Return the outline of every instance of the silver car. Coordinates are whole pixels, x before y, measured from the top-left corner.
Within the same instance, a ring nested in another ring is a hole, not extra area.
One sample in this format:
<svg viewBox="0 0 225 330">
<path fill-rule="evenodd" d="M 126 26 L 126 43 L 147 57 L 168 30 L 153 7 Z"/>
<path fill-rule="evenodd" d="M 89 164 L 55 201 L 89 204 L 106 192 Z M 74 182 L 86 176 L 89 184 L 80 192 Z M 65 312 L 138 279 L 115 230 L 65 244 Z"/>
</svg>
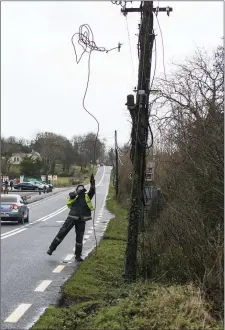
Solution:
<svg viewBox="0 0 225 330">
<path fill-rule="evenodd" d="M 1 195 L 1 222 L 6 221 L 16 221 L 21 224 L 28 223 L 29 221 L 29 209 L 26 203 L 25 199 L 23 199 L 20 195 L 14 194 L 10 194 L 6 195 Z"/>
</svg>

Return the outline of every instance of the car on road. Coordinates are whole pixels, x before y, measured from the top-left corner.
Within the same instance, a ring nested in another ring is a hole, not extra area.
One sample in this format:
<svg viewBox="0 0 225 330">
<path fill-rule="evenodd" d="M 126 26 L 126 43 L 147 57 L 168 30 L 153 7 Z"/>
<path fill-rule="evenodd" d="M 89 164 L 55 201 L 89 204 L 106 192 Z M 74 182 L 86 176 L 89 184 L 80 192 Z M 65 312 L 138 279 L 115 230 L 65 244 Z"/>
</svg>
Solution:
<svg viewBox="0 0 225 330">
<path fill-rule="evenodd" d="M 4 195 L 1 194 L 1 204 L 0 202 L 1 208 L 1 222 L 8 221 L 16 221 L 21 224 L 28 223 L 29 221 L 29 209 L 25 202 L 21 196 L 16 194 Z"/>
<path fill-rule="evenodd" d="M 54 187 L 53 184 L 48 183 L 48 185 L 44 180 L 42 183 L 51 189 L 55 188 Z"/>
<path fill-rule="evenodd" d="M 42 190 L 40 186 L 40 185 L 32 183 L 33 182 L 21 182 L 23 183 L 19 183 L 14 185 L 14 189 L 22 191 L 23 190 L 29 190 L 38 191 L 40 189 Z"/>
<path fill-rule="evenodd" d="M 49 184 L 45 183 L 47 182 L 33 181 L 35 182 L 31 182 L 39 186 L 41 190 L 45 190 L 47 192 L 51 192 L 53 188 L 53 185 Z"/>
</svg>

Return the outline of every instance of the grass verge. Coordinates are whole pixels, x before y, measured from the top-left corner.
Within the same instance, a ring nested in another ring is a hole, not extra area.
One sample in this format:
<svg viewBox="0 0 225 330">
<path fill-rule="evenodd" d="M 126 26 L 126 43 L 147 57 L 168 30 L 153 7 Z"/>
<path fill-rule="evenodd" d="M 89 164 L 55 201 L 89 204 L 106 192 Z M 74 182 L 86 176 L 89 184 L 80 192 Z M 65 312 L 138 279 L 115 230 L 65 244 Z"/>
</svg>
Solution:
<svg viewBox="0 0 225 330">
<path fill-rule="evenodd" d="M 122 276 L 123 272 L 126 243 L 127 223 L 127 211 L 124 209 L 115 201 L 112 187 L 110 187 L 109 194 L 109 199 L 107 202 L 108 209 L 115 215 L 114 219 L 110 221 L 105 234 L 105 238 L 100 243 L 96 257 L 93 253 L 82 263 L 77 271 L 65 285 L 63 291 L 60 307 L 49 307 L 32 329 L 32 330 L 57 329 L 72 330 L 70 329 L 83 330 L 112 330 L 116 329 L 121 330 L 134 330 L 197 329 L 212 329 L 216 330 L 223 329 L 223 325 L 217 322 L 210 316 L 209 308 L 201 297 L 200 293 L 196 289 L 190 285 L 182 286 L 164 286 L 160 284 L 140 281 L 133 284 L 124 283 Z"/>
</svg>

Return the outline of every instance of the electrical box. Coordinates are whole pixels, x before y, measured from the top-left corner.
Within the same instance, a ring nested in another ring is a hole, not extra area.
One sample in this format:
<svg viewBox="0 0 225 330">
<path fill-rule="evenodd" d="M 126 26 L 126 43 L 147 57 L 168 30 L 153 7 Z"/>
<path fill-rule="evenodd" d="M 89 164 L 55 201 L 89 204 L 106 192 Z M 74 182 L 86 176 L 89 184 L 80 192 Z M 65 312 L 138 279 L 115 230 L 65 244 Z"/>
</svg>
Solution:
<svg viewBox="0 0 225 330">
<path fill-rule="evenodd" d="M 131 95 L 127 95 L 127 103 L 124 105 L 127 105 L 128 109 L 130 109 L 131 110 L 135 108 L 134 95 L 130 94 Z"/>
</svg>

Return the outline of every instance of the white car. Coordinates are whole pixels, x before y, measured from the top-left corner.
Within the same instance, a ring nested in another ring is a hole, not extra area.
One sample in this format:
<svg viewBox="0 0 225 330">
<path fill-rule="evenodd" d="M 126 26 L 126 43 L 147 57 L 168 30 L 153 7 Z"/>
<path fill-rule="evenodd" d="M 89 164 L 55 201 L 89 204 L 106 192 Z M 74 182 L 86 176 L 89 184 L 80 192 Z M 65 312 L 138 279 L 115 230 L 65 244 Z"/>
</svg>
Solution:
<svg viewBox="0 0 225 330">
<path fill-rule="evenodd" d="M 34 181 L 31 181 L 32 184 L 36 184 L 34 185 L 36 186 L 40 189 L 43 190 L 44 189 L 44 185 L 42 183 Z"/>
</svg>

